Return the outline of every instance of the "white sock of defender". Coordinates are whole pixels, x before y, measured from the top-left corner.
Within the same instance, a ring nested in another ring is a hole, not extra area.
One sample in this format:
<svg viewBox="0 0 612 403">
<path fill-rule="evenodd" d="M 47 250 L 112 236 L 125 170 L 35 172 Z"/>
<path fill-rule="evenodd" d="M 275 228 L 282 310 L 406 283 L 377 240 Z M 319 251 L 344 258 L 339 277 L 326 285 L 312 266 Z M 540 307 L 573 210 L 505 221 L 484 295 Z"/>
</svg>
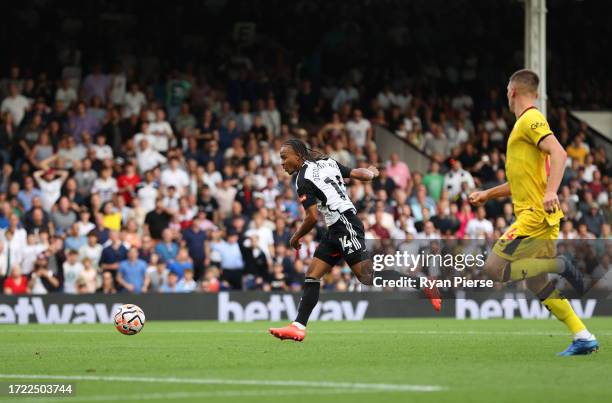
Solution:
<svg viewBox="0 0 612 403">
<path fill-rule="evenodd" d="M 587 341 L 595 340 L 595 336 L 592 334 L 586 329 L 580 331 L 574 335 L 574 340 L 589 340 Z"/>
</svg>

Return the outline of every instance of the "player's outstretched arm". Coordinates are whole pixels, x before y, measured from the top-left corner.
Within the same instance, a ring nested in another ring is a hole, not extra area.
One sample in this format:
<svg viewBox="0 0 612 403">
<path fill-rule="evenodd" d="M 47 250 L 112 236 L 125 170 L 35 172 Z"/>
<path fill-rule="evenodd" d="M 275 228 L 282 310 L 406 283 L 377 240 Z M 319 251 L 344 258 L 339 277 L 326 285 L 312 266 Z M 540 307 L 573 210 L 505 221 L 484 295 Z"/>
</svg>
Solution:
<svg viewBox="0 0 612 403">
<path fill-rule="evenodd" d="M 510 187 L 507 182 L 487 190 L 481 191 L 475 191 L 469 195 L 469 202 L 476 206 L 480 206 L 486 203 L 488 200 L 498 198 L 507 197 L 511 196 Z"/>
<path fill-rule="evenodd" d="M 367 168 L 360 168 L 352 169 L 350 173 L 350 178 L 355 179 L 366 182 L 370 181 L 379 176 L 379 171 L 375 166 L 371 166 Z"/>
<path fill-rule="evenodd" d="M 316 224 L 317 220 L 317 209 L 316 205 L 312 205 L 305 209 L 305 217 L 295 234 L 291 237 L 290 242 L 290 246 L 297 250 L 300 248 L 300 239 L 305 235 L 311 231 Z"/>
<path fill-rule="evenodd" d="M 541 140 L 538 145 L 540 150 L 550 155 L 550 173 L 543 201 L 545 211 L 552 212 L 560 208 L 560 203 L 558 199 L 557 192 L 563 177 L 567 156 L 566 152 L 558 141 L 554 135 L 548 135 Z"/>
</svg>

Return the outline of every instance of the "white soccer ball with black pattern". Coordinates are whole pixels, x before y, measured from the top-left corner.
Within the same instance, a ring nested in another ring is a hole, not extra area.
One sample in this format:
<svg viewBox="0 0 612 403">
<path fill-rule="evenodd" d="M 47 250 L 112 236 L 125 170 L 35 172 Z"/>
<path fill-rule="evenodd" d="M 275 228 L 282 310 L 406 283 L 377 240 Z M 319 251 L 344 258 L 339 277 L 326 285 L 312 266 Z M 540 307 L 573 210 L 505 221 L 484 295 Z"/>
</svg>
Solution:
<svg viewBox="0 0 612 403">
<path fill-rule="evenodd" d="M 132 304 L 123 304 L 117 311 L 114 316 L 114 325 L 119 332 L 126 335 L 133 335 L 139 333 L 142 329 L 145 323 L 145 315 L 142 309 L 136 305 Z"/>
</svg>

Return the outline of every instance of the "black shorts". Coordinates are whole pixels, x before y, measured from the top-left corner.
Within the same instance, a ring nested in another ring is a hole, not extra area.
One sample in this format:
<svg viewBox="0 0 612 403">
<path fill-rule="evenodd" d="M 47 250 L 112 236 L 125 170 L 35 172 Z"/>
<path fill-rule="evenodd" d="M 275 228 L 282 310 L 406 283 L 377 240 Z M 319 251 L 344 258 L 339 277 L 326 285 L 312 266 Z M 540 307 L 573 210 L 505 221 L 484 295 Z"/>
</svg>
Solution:
<svg viewBox="0 0 612 403">
<path fill-rule="evenodd" d="M 329 227 L 327 232 L 314 253 L 314 257 L 318 258 L 333 266 L 342 258 L 351 266 L 369 258 L 366 247 L 363 224 L 353 211 L 348 211 L 340 215 L 340 218 L 334 224 Z"/>
</svg>

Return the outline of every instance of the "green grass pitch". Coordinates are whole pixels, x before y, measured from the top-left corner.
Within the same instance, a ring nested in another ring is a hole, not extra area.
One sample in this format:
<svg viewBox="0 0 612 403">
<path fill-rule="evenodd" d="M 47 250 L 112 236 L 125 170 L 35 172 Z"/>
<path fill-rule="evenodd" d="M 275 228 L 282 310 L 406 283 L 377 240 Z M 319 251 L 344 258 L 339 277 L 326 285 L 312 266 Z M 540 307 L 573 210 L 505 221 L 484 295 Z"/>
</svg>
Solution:
<svg viewBox="0 0 612 403">
<path fill-rule="evenodd" d="M 71 398 L 18 398 L 0 395 L 0 402 L 90 401 L 267 402 L 287 399 L 292 402 L 452 402 L 597 402 L 612 401 L 612 318 L 592 318 L 586 324 L 598 336 L 602 349 L 591 356 L 563 358 L 554 356 L 569 344 L 570 338 L 561 324 L 551 320 L 508 320 L 462 321 L 447 319 L 366 320 L 361 322 L 311 322 L 306 340 L 302 343 L 276 340 L 266 332 L 271 323 L 148 322 L 142 333 L 134 336 L 123 336 L 110 325 L 37 325 L 0 327 L 0 382 L 24 383 L 39 382 L 70 382 L 76 385 L 76 395 Z"/>
</svg>

